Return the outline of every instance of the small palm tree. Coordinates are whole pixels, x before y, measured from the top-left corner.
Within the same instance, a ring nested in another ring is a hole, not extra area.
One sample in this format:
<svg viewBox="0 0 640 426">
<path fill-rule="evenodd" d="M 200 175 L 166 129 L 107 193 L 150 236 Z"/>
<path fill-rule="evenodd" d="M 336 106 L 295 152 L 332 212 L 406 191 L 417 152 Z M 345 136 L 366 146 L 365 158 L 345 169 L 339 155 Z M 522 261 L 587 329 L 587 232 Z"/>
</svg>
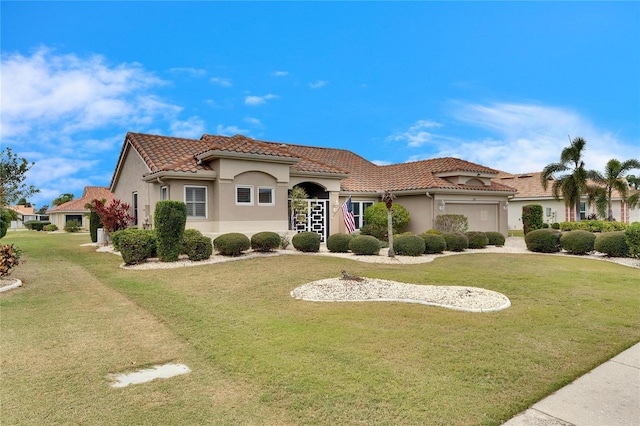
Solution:
<svg viewBox="0 0 640 426">
<path fill-rule="evenodd" d="M 611 159 L 606 163 L 604 174 L 597 171 L 592 170 L 588 172 L 589 178 L 598 186 L 604 190 L 599 193 L 596 201 L 596 205 L 598 210 L 598 214 L 602 217 L 606 217 L 608 221 L 613 221 L 612 200 L 612 194 L 615 189 L 620 194 L 623 200 L 627 201 L 628 191 L 628 184 L 623 175 L 630 170 L 640 168 L 640 161 L 632 159 L 622 162 L 616 159 Z"/>
<path fill-rule="evenodd" d="M 393 199 L 396 197 L 388 190 L 383 193 L 382 200 L 386 205 L 387 209 L 388 231 L 388 240 L 389 246 L 388 257 L 395 257 L 393 246 L 393 236 L 392 215 L 392 211 Z"/>
<path fill-rule="evenodd" d="M 580 207 L 581 195 L 587 190 L 587 171 L 584 167 L 584 162 L 582 158 L 586 142 L 582 137 L 576 137 L 570 142 L 570 146 L 563 149 L 560 158 L 560 162 L 547 165 L 543 170 L 541 177 L 541 184 L 546 191 L 549 180 L 553 180 L 552 193 L 555 199 L 559 200 L 561 194 L 567 207 L 573 207 L 576 221 L 580 221 Z M 555 175 L 563 172 L 570 172 L 556 178 Z"/>
</svg>

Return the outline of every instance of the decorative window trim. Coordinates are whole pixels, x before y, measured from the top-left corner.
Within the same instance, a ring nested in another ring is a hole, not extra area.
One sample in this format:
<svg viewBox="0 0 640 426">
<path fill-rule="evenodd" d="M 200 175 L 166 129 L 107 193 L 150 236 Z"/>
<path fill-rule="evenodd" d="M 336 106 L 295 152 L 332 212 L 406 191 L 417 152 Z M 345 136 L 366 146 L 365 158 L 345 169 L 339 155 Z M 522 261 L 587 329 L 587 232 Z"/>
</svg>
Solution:
<svg viewBox="0 0 640 426">
<path fill-rule="evenodd" d="M 196 210 L 195 207 L 196 204 L 204 204 L 204 215 L 190 215 L 187 213 L 187 218 L 194 219 L 208 219 L 208 193 L 207 186 L 187 185 L 184 186 L 183 199 L 187 207 L 187 212 L 189 211 L 189 205 L 192 204 L 193 206 L 193 212 L 195 213 Z M 187 201 L 187 189 L 204 189 L 204 202 L 196 201 L 195 200 L 191 201 Z"/>
<path fill-rule="evenodd" d="M 235 188 L 235 204 L 241 206 L 253 206 L 254 204 L 254 197 L 253 193 L 254 187 L 253 185 L 236 185 Z M 248 190 L 249 201 L 240 201 L 239 198 L 239 194 L 238 190 L 241 189 L 248 189 L 249 191 Z"/>
<path fill-rule="evenodd" d="M 258 189 L 257 195 L 258 205 L 261 206 L 274 206 L 275 204 L 275 188 L 271 187 L 263 186 L 259 186 Z M 264 190 L 269 190 L 270 196 L 271 201 L 267 203 L 264 203 L 260 201 L 260 192 Z"/>
</svg>

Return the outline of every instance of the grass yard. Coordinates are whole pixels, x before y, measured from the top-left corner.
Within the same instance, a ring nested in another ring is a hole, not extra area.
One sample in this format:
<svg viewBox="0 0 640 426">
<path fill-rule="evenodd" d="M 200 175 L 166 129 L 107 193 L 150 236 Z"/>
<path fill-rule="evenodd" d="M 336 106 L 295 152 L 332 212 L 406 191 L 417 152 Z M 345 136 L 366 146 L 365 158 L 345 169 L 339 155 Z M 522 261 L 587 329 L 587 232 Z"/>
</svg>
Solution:
<svg viewBox="0 0 640 426">
<path fill-rule="evenodd" d="M 498 425 L 609 358 L 640 341 L 640 270 L 606 262 L 557 256 L 482 254 L 450 256 L 423 265 L 379 265 L 322 256 L 282 256 L 168 270 L 125 271 L 119 268 L 121 258 L 79 245 L 89 241 L 88 235 L 10 232 L 1 243 L 14 243 L 25 251 L 25 261 L 13 274 L 24 281 L 23 288 L 0 294 L 2 424 L 137 424 L 322 425 L 349 424 Z M 421 305 L 397 303 L 314 303 L 295 300 L 288 294 L 293 288 L 313 280 L 339 276 L 341 268 L 358 275 L 411 283 L 478 286 L 500 292 L 511 298 L 512 308 L 492 313 L 468 313 Z M 181 362 L 192 368 L 190 374 L 117 389 L 111 388 L 104 376 L 165 362 Z"/>
</svg>

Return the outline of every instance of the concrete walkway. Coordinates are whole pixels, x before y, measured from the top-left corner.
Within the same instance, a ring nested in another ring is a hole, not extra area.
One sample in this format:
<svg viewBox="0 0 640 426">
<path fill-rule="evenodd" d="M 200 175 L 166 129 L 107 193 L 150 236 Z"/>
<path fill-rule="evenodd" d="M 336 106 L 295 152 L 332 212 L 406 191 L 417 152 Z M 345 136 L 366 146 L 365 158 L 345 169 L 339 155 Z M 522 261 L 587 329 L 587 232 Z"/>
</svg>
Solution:
<svg viewBox="0 0 640 426">
<path fill-rule="evenodd" d="M 529 409 L 506 422 L 503 426 L 640 426 L 640 342 L 534 405 Z"/>
</svg>

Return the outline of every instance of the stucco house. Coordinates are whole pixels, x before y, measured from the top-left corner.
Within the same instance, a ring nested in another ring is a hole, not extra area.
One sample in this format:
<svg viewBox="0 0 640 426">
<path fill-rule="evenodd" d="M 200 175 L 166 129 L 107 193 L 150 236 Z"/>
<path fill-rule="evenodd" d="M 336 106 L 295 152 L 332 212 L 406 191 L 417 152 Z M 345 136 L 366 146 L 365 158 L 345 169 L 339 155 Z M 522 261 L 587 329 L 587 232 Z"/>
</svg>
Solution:
<svg viewBox="0 0 640 426">
<path fill-rule="evenodd" d="M 71 220 L 78 220 L 82 225 L 83 230 L 89 228 L 88 218 L 89 210 L 84 206 L 94 199 L 104 199 L 108 201 L 112 200 L 114 197 L 107 187 L 89 186 L 85 186 L 82 197 L 70 201 L 50 209 L 47 212 L 49 216 L 49 221 L 60 229 L 64 229 L 65 224 Z"/>
<path fill-rule="evenodd" d="M 509 202 L 509 210 L 508 229 L 513 230 L 523 230 L 522 217 L 522 206 L 529 204 L 540 204 L 543 208 L 543 218 L 545 222 L 551 224 L 555 222 L 575 221 L 574 209 L 565 206 L 564 199 L 557 200 L 553 197 L 552 188 L 553 181 L 549 181 L 546 191 L 542 186 L 541 179 L 542 172 L 538 172 L 518 174 L 513 174 L 506 172 L 500 172 L 496 181 L 504 185 L 517 189 L 517 193 Z M 614 190 L 612 198 L 613 217 L 619 222 L 630 223 L 640 220 L 640 208 L 631 209 L 628 203 L 624 202 L 619 193 Z M 580 218 L 585 219 L 590 215 L 596 213 L 595 203 L 589 203 L 587 197 L 583 196 L 581 201 Z"/>
<path fill-rule="evenodd" d="M 116 198 L 131 205 L 138 227 L 152 227 L 155 203 L 161 200 L 178 200 L 186 203 L 188 212 L 187 227 L 198 229 L 213 236 L 229 232 L 253 233 L 268 230 L 278 232 L 309 230 L 319 233 L 323 241 L 331 234 L 345 231 L 340 205 L 351 196 L 357 229 L 363 225 L 363 210 L 380 200 L 383 192 L 390 189 L 396 197 L 395 202 L 405 206 L 411 215 L 409 230 L 417 234 L 433 227 L 435 217 L 440 214 L 466 214 L 472 230 L 497 231 L 507 234 L 507 199 L 517 191 L 494 180 L 499 172 L 493 169 L 455 158 L 441 158 L 408 163 L 379 166 L 347 150 L 262 141 L 239 135 L 231 136 L 203 135 L 199 140 L 135 133 L 127 133 L 109 189 Z M 305 221 L 289 225 L 289 192 L 296 185 L 304 188 L 309 197 L 307 203 L 309 212 Z"/>
<path fill-rule="evenodd" d="M 24 223 L 30 221 L 35 220 L 39 220 L 44 221 L 48 220 L 48 216 L 36 213 L 34 208 L 29 206 L 21 205 L 17 205 L 13 206 L 8 206 L 8 209 L 15 211 L 17 216 L 17 220 L 11 222 L 11 229 L 20 229 L 25 228 Z"/>
</svg>

